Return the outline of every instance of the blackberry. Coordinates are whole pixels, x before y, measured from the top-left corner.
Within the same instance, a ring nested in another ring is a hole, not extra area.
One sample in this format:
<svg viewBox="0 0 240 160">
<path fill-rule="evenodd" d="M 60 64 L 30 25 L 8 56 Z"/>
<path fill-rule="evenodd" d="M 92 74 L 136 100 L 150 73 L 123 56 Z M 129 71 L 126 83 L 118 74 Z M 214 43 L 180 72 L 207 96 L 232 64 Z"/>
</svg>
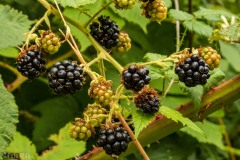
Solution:
<svg viewBox="0 0 240 160">
<path fill-rule="evenodd" d="M 22 75 L 30 79 L 33 79 L 40 76 L 40 74 L 46 70 L 45 63 L 46 65 L 46 61 L 43 59 L 43 55 L 42 53 L 37 47 L 33 45 L 34 46 L 29 47 L 27 50 L 23 50 L 18 57 L 16 61 L 17 69 Z"/>
<path fill-rule="evenodd" d="M 107 82 L 103 77 L 101 77 L 97 79 L 99 80 L 93 80 L 90 85 L 90 87 L 88 91 L 90 98 L 94 99 L 95 102 L 102 105 L 107 105 L 112 101 L 114 96 L 113 97 L 114 92 L 112 88 L 112 81 L 108 80 Z"/>
<path fill-rule="evenodd" d="M 207 65 L 203 58 L 199 58 L 197 54 L 193 54 L 193 55 L 189 57 L 184 60 L 175 68 L 175 72 L 178 76 L 180 81 L 183 82 L 184 82 L 187 87 L 193 87 L 197 85 L 205 85 L 207 82 L 207 80 L 210 76 L 208 63 Z"/>
<path fill-rule="evenodd" d="M 152 114 L 158 112 L 160 106 L 160 102 L 159 100 L 157 91 L 153 89 L 147 88 L 149 87 L 145 87 L 139 92 L 140 93 L 136 95 L 134 99 L 134 102 L 137 108 L 139 108 L 145 113 Z"/>
<path fill-rule="evenodd" d="M 143 11 L 142 15 L 143 15 L 147 18 L 155 21 L 160 22 L 166 18 L 167 14 L 167 8 L 163 0 L 150 0 L 147 2 L 142 4 L 141 9 L 142 7 Z"/>
<path fill-rule="evenodd" d="M 199 56 L 202 57 L 209 66 L 209 69 L 212 70 L 213 70 L 213 69 L 218 67 L 220 63 L 221 57 L 217 52 L 217 51 L 210 47 L 206 47 L 202 48 L 199 48 L 198 51 Z"/>
<path fill-rule="evenodd" d="M 128 146 L 128 144 L 131 140 L 131 138 L 128 133 L 123 127 L 117 126 L 113 128 L 104 129 L 103 127 L 100 131 L 100 134 L 98 139 L 97 140 L 96 145 L 103 148 L 104 149 L 106 154 L 111 155 L 119 155 L 123 152 L 127 150 Z"/>
<path fill-rule="evenodd" d="M 140 91 L 145 85 L 149 84 L 151 79 L 149 75 L 149 71 L 148 68 L 141 66 L 135 65 L 131 65 L 123 71 L 121 77 L 122 75 L 122 82 L 126 89 L 130 89 L 134 91 Z"/>
<path fill-rule="evenodd" d="M 84 84 L 85 78 L 83 74 L 83 68 L 78 66 L 75 62 L 67 60 L 65 60 L 61 62 L 56 62 L 53 66 L 48 73 L 48 76 L 49 86 L 53 91 L 55 94 L 59 94 L 61 95 L 70 93 L 71 94 L 75 93 L 76 91 L 82 88 Z"/>
<path fill-rule="evenodd" d="M 126 33 L 120 32 L 119 35 L 119 41 L 117 45 L 117 51 L 121 52 L 125 52 L 129 50 L 131 47 L 131 39 L 130 39 L 128 34 Z"/>
<path fill-rule="evenodd" d="M 114 0 L 115 7 L 118 9 L 128 9 L 132 8 L 134 4 L 135 4 L 137 0 Z"/>
<path fill-rule="evenodd" d="M 86 141 L 87 141 L 87 139 L 91 137 L 95 132 L 94 133 L 94 128 L 92 127 L 90 123 L 87 122 L 83 119 L 77 118 L 76 117 L 74 122 L 72 122 L 72 127 L 71 125 L 70 131 L 69 133 L 70 137 L 74 138 L 79 141 L 79 140 Z"/>
<path fill-rule="evenodd" d="M 90 33 L 93 37 L 100 45 L 105 47 L 106 49 L 110 49 L 115 46 L 116 46 L 119 40 L 118 37 L 119 32 L 118 25 L 112 20 L 111 20 L 109 16 L 103 16 L 103 15 L 98 18 L 98 22 L 93 22 L 90 26 Z"/>
<path fill-rule="evenodd" d="M 98 126 L 103 122 L 104 118 L 102 118 L 96 117 L 100 114 L 104 114 L 106 113 L 106 109 L 97 104 L 89 104 L 87 108 L 86 108 L 84 112 L 88 117 L 90 120 L 91 125 L 94 126 Z"/>
<path fill-rule="evenodd" d="M 51 30 L 46 30 L 48 31 L 41 30 L 40 33 L 41 34 L 41 38 L 39 38 L 40 47 L 47 53 L 52 54 L 56 53 L 59 49 L 61 45 L 60 38 L 58 35 L 54 34 Z"/>
</svg>

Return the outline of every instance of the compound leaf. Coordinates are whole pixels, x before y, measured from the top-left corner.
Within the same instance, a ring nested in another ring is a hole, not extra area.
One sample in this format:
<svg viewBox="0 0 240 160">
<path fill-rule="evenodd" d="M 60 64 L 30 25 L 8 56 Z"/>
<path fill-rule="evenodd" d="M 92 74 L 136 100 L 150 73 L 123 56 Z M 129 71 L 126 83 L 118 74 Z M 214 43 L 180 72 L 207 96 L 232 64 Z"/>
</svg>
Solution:
<svg viewBox="0 0 240 160">
<path fill-rule="evenodd" d="M 10 48 L 11 47 L 15 47 L 22 44 L 22 43 L 25 39 L 23 35 L 25 33 L 29 31 L 30 26 L 32 23 L 33 22 L 29 20 L 27 16 L 16 10 L 7 5 L 0 5 L 0 20 L 2 24 L 1 26 L 0 24 L 0 49 Z"/>
<path fill-rule="evenodd" d="M 13 95 L 9 92 L 7 90 L 4 86 L 3 82 L 0 74 L 0 114 L 0 155 L 2 155 L 5 150 L 13 139 L 14 134 L 16 131 L 16 124 L 18 121 L 18 108 L 15 102 Z"/>
<path fill-rule="evenodd" d="M 174 9 L 170 9 L 168 15 L 169 13 L 170 17 L 176 20 L 185 21 L 186 20 L 190 20 L 194 18 L 194 16 L 188 13 L 183 11 L 179 11 Z"/>
</svg>

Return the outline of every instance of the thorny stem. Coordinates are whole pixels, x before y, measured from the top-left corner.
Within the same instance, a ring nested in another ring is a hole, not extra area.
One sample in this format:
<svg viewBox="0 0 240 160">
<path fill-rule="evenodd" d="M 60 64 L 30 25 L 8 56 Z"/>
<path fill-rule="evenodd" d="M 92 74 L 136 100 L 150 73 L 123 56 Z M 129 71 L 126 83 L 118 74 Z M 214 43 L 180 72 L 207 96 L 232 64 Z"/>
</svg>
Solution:
<svg viewBox="0 0 240 160">
<path fill-rule="evenodd" d="M 0 66 L 9 70 L 15 74 L 17 76 L 22 75 L 16 70 L 17 69 L 8 64 L 3 62 L 0 62 Z"/>
<path fill-rule="evenodd" d="M 221 126 L 223 126 L 222 129 L 223 127 L 223 132 L 224 138 L 226 143 L 229 148 L 232 148 L 231 142 L 227 132 L 222 118 L 220 117 L 218 117 L 218 121 Z M 229 151 L 229 152 L 231 160 L 236 160 L 236 159 L 232 150 Z"/>
<path fill-rule="evenodd" d="M 97 12 L 87 21 L 85 25 L 83 25 L 85 29 L 98 15 L 110 5 L 114 2 L 112 1 L 111 1 L 104 6 Z"/>
<path fill-rule="evenodd" d="M 145 160 L 150 160 L 150 159 L 146 153 L 142 146 L 137 139 L 136 139 L 134 134 L 131 129 L 128 125 L 123 116 L 121 114 L 118 118 L 124 127 L 126 129 L 127 129 L 128 132 L 131 138 L 135 144 L 139 151 L 141 153 Z"/>
<path fill-rule="evenodd" d="M 185 29 L 183 34 L 181 38 L 180 45 L 179 43 L 179 47 L 180 49 L 182 45 L 187 33 L 187 29 Z"/>
<path fill-rule="evenodd" d="M 179 52 L 180 50 L 180 23 L 177 19 L 176 24 L 176 52 Z M 179 10 L 179 5 L 178 0 L 174 0 L 175 8 L 178 12 Z"/>
</svg>

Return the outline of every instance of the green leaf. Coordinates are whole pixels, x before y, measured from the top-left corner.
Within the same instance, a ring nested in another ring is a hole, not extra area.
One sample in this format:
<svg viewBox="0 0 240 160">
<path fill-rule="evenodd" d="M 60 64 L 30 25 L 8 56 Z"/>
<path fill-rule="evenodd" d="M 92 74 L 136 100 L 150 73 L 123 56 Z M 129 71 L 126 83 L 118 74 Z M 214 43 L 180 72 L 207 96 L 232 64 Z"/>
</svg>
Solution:
<svg viewBox="0 0 240 160">
<path fill-rule="evenodd" d="M 193 15 L 183 11 L 179 11 L 174 9 L 170 9 L 168 13 L 170 17 L 174 19 L 175 20 L 177 20 L 184 21 L 193 19 L 195 17 Z"/>
<path fill-rule="evenodd" d="M 22 44 L 22 43 L 25 39 L 23 35 L 25 33 L 29 31 L 30 26 L 32 23 L 33 22 L 29 20 L 27 16 L 18 11 L 14 9 L 13 9 L 9 6 L 0 5 L 0 22 L 5 25 L 0 25 L 0 49 L 10 48 L 11 47 L 15 47 Z"/>
<path fill-rule="evenodd" d="M 6 152 L 11 153 L 19 153 L 20 158 L 23 159 L 27 159 L 36 160 L 38 155 L 36 149 L 35 145 L 25 136 L 18 132 L 17 131 L 14 137 L 13 136 L 14 140 L 13 140 L 10 145 L 6 150 Z"/>
<path fill-rule="evenodd" d="M 203 19 L 205 19 L 209 21 L 221 21 L 221 15 L 225 16 L 227 19 L 231 19 L 232 16 L 238 17 L 233 14 L 229 12 L 223 10 L 217 9 L 219 10 L 208 9 L 200 7 L 201 8 L 197 11 L 192 14 L 194 14 L 196 18 Z"/>
<path fill-rule="evenodd" d="M 95 3 L 97 0 L 55 0 L 64 7 L 70 6 L 69 7 L 77 8 L 81 6 L 83 6 L 89 4 Z M 55 1 L 51 0 L 49 1 L 53 2 Z"/>
<path fill-rule="evenodd" d="M 135 137 L 137 138 L 139 134 L 142 130 L 143 129 L 148 125 L 155 116 L 154 114 L 146 114 L 139 110 L 135 110 L 132 114 L 133 121 L 135 129 L 134 132 L 135 130 Z"/>
<path fill-rule="evenodd" d="M 239 63 L 240 55 L 240 51 L 236 44 L 231 44 L 221 41 L 219 41 L 221 52 L 223 56 L 234 69 L 238 72 L 240 72 L 240 67 Z"/>
<path fill-rule="evenodd" d="M 13 95 L 9 92 L 7 90 L 4 86 L 3 82 L 0 75 L 0 117 L 0 157 L 2 154 L 9 145 L 10 143 L 13 139 L 13 137 L 16 131 L 16 123 L 18 123 L 18 108 L 15 102 Z"/>
<path fill-rule="evenodd" d="M 189 119 L 185 117 L 183 117 L 181 113 L 175 110 L 169 108 L 165 106 L 161 106 L 159 110 L 159 114 L 160 113 L 170 119 L 176 122 L 179 122 L 183 124 L 183 126 L 187 126 L 190 129 L 195 131 L 203 136 L 205 135 L 203 131 L 193 122 Z"/>
<path fill-rule="evenodd" d="M 172 1 L 170 0 L 163 0 L 167 7 L 168 8 L 170 8 L 172 5 Z"/>
<path fill-rule="evenodd" d="M 187 29 L 196 33 L 203 36 L 210 37 L 212 33 L 213 30 L 212 27 L 203 22 L 193 19 L 194 20 L 184 21 L 183 24 Z"/>
<path fill-rule="evenodd" d="M 146 28 L 148 23 L 151 22 L 148 19 L 141 15 L 142 9 L 141 11 L 140 5 L 141 5 L 140 3 L 136 3 L 130 10 L 119 10 L 114 7 L 114 5 L 111 5 L 111 9 L 117 14 L 121 17 L 125 19 L 126 21 L 134 23 L 138 25 L 143 29 L 145 33 L 147 32 L 147 28 Z"/>
<path fill-rule="evenodd" d="M 204 87 L 200 85 L 194 86 L 196 87 L 187 87 L 182 83 L 180 83 L 181 88 L 186 92 L 187 92 L 191 99 L 192 99 L 194 106 L 194 107 L 196 111 L 201 107 L 201 102 L 204 91 Z"/>
<path fill-rule="evenodd" d="M 160 78 L 164 78 L 164 74 L 165 74 L 163 69 L 161 67 L 154 65 L 150 65 L 146 67 L 149 69 L 149 75 L 151 78 L 151 80 L 155 80 Z"/>
<path fill-rule="evenodd" d="M 33 111 L 41 113 L 41 117 L 39 119 L 35 124 L 35 127 L 33 131 L 33 142 L 37 144 L 36 146 L 38 151 L 43 149 L 52 143 L 46 139 L 50 136 L 50 135 L 55 133 L 64 125 L 68 122 L 74 119 L 76 115 L 77 112 L 78 114 L 78 105 L 76 101 L 73 97 L 69 96 L 65 96 L 64 98 L 60 97 L 52 99 L 47 100 L 40 103 L 33 107 Z"/>
<path fill-rule="evenodd" d="M 155 53 L 147 53 L 144 57 L 145 60 L 148 61 L 154 61 L 162 59 L 168 57 L 165 55 L 163 55 Z"/>
<path fill-rule="evenodd" d="M 218 68 L 216 69 L 212 72 L 210 77 L 207 81 L 207 85 L 206 83 L 204 86 L 205 91 L 209 91 L 207 90 L 211 89 L 211 87 L 218 85 L 225 77 L 225 73 L 221 70 Z"/>
<path fill-rule="evenodd" d="M 203 123 L 201 122 L 196 122 L 197 126 L 201 128 L 205 134 L 205 136 L 203 136 L 198 133 L 194 131 L 189 129 L 190 128 L 183 128 L 180 130 L 190 135 L 195 138 L 201 143 L 205 143 L 212 144 L 216 146 L 220 149 L 224 150 L 225 147 L 224 146 L 223 142 L 222 127 L 213 123 L 208 121 L 204 121 Z"/>
<path fill-rule="evenodd" d="M 77 141 L 69 136 L 69 132 L 71 125 L 71 123 L 67 123 L 63 128 L 61 128 L 58 134 L 51 135 L 49 139 L 55 142 L 56 144 L 52 149 L 43 153 L 39 159 L 40 160 L 64 160 L 81 155 L 86 149 L 86 142 L 81 141 Z"/>
<path fill-rule="evenodd" d="M 5 57 L 12 58 L 16 58 L 18 56 L 19 50 L 15 48 L 7 48 L 5 49 L 0 49 L 0 55 Z"/>
</svg>

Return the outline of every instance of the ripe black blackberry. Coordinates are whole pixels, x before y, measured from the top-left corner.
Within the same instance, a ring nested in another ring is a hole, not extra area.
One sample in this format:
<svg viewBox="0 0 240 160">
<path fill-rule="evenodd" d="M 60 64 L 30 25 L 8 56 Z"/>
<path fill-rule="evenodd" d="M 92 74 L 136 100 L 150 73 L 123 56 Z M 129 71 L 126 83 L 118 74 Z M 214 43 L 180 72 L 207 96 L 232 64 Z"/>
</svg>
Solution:
<svg viewBox="0 0 240 160">
<path fill-rule="evenodd" d="M 137 108 L 139 108 L 145 113 L 152 114 L 158 112 L 160 106 L 160 102 L 159 100 L 157 91 L 148 87 L 144 87 L 136 96 L 134 99 L 134 102 Z"/>
<path fill-rule="evenodd" d="M 197 54 L 193 54 L 192 56 L 188 57 L 175 68 L 175 72 L 178 76 L 180 81 L 186 83 L 184 84 L 188 87 L 193 87 L 197 85 L 205 85 L 207 82 L 207 80 L 210 76 L 209 69 L 209 65 L 201 58 L 199 58 Z"/>
<path fill-rule="evenodd" d="M 46 65 L 46 61 L 43 59 L 43 55 L 42 53 L 37 47 L 33 45 L 34 46 L 30 46 L 27 50 L 23 50 L 18 57 L 16 61 L 17 66 L 17 70 L 24 76 L 30 78 L 28 79 L 33 79 L 40 76 L 40 74 L 46 70 L 45 63 Z"/>
<path fill-rule="evenodd" d="M 49 86 L 53 91 L 55 94 L 59 94 L 61 95 L 70 93 L 71 94 L 75 93 L 75 91 L 80 89 L 83 87 L 85 79 L 83 73 L 83 68 L 78 66 L 75 62 L 67 60 L 65 60 L 61 62 L 56 62 L 53 66 L 48 73 L 48 76 Z"/>
<path fill-rule="evenodd" d="M 117 126 L 113 128 L 103 129 L 100 130 L 100 134 L 96 144 L 97 144 L 97 146 L 101 147 L 105 150 L 106 154 L 111 155 L 119 155 L 123 152 L 127 150 L 128 144 L 131 140 L 131 138 L 128 133 L 123 127 Z"/>
<path fill-rule="evenodd" d="M 93 22 L 90 26 L 90 33 L 94 38 L 100 45 L 105 47 L 106 49 L 110 49 L 115 46 L 116 46 L 119 40 L 118 37 L 119 32 L 118 25 L 112 20 L 111 20 L 109 16 L 103 16 L 103 15 L 98 18 L 98 22 Z"/>
<path fill-rule="evenodd" d="M 151 79 L 149 75 L 149 71 L 147 67 L 135 65 L 131 65 L 123 71 L 121 77 L 122 75 L 122 82 L 124 85 L 126 89 L 130 89 L 134 91 L 140 91 L 145 85 L 149 84 Z"/>
</svg>

